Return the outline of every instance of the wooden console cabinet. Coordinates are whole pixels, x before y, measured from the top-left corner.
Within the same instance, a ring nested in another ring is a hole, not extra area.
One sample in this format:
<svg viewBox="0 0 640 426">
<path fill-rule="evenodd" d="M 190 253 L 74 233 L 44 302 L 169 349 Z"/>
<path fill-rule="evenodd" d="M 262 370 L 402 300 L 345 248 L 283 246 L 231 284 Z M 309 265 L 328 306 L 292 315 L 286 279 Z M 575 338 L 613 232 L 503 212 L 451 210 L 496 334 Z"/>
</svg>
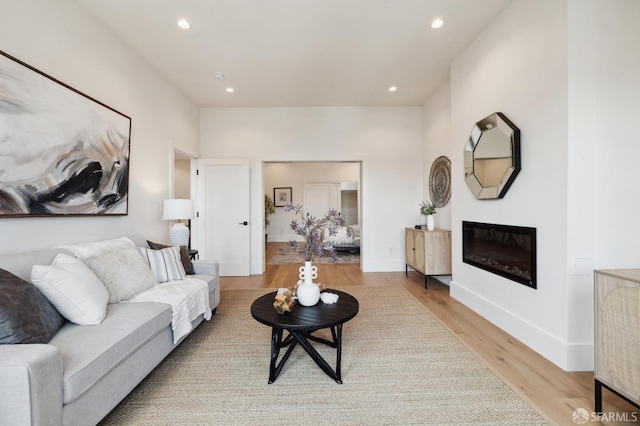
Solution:
<svg viewBox="0 0 640 426">
<path fill-rule="evenodd" d="M 594 275 L 595 330 L 595 368 L 594 372 L 595 386 L 595 412 L 602 412 L 602 386 L 636 406 L 640 408 L 640 269 L 621 269 L 619 270 L 595 270 Z"/>
<path fill-rule="evenodd" d="M 425 288 L 427 288 L 428 275 L 451 275 L 451 231 L 447 230 L 437 229 L 430 231 L 411 228 L 405 228 L 406 248 L 406 257 L 405 272 L 407 276 L 409 267 L 421 273 L 425 276 Z"/>
</svg>

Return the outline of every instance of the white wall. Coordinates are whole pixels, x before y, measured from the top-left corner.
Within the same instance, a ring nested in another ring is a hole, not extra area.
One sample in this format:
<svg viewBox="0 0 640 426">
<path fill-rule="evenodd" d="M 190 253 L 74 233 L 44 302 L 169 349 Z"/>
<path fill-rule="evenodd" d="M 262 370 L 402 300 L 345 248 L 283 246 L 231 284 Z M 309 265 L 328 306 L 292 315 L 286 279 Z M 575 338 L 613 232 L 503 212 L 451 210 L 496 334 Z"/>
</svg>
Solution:
<svg viewBox="0 0 640 426">
<path fill-rule="evenodd" d="M 513 3 L 452 65 L 452 145 L 454 161 L 454 278 L 451 294 L 566 370 L 591 370 L 593 366 L 593 268 L 640 268 L 639 234 L 634 224 L 640 215 L 640 199 L 637 195 L 640 172 L 635 161 L 640 155 L 640 87 L 637 77 L 640 73 L 640 2 L 629 0 L 520 0 Z M 462 160 L 456 142 L 466 136 L 471 123 L 495 110 L 503 112 L 520 127 L 522 134 L 522 171 L 503 201 L 479 202 L 472 198 L 462 179 Z M 531 290 L 461 263 L 459 222 L 466 219 L 537 227 L 538 233 L 538 290 Z"/>
<path fill-rule="evenodd" d="M 567 341 L 569 347 L 567 364 L 582 365 L 584 370 L 593 370 L 593 326 L 594 320 L 593 303 L 593 271 L 595 258 L 597 226 L 594 226 L 598 208 L 593 201 L 597 199 L 597 142 L 598 114 L 596 106 L 597 82 L 597 54 L 593 54 L 597 45 L 599 23 L 596 11 L 596 2 L 601 0 L 570 0 L 568 4 L 569 51 L 568 72 L 569 77 L 568 98 L 568 153 L 567 230 L 568 244 L 567 299 L 568 307 Z"/>
<path fill-rule="evenodd" d="M 596 51 L 598 56 L 591 62 L 595 64 L 597 82 L 596 105 L 597 119 L 595 156 L 597 160 L 596 171 L 596 197 L 589 199 L 589 206 L 597 206 L 593 223 L 597 224 L 596 249 L 596 268 L 640 268 L 640 250 L 637 245 L 640 240 L 640 229 L 637 224 L 640 213 L 640 170 L 638 166 L 640 155 L 640 29 L 640 2 L 632 0 L 600 0 L 595 2 L 597 22 L 591 26 L 597 29 Z"/>
<path fill-rule="evenodd" d="M 150 238 L 162 240 L 168 235 L 168 223 L 162 222 L 160 210 L 162 200 L 169 196 L 170 181 L 169 176 L 173 147 L 194 155 L 199 155 L 198 136 L 198 112 L 194 105 L 174 90 L 145 62 L 75 2 L 46 0 L 23 0 L 3 3 L 0 18 L 0 39 L 5 52 L 19 59 L 125 114 L 132 118 L 132 129 L 130 154 L 129 215 L 119 217 L 38 218 L 0 219 L 0 253 L 15 252 L 49 247 L 57 243 L 87 241 L 138 233 Z"/>
<path fill-rule="evenodd" d="M 362 197 L 363 207 L 361 267 L 366 271 L 404 270 L 404 227 L 414 224 L 417 206 L 422 196 L 422 157 L 415 152 L 421 152 L 421 107 L 315 107 L 311 108 L 207 108 L 201 110 L 201 152 L 203 158 L 247 158 L 251 159 L 252 199 L 252 223 L 262 223 L 263 205 L 262 161 L 362 161 Z M 252 273 L 262 273 L 263 248 L 261 227 L 252 227 Z"/>
<path fill-rule="evenodd" d="M 451 160 L 451 154 L 452 150 L 460 149 L 464 146 L 465 140 L 457 141 L 451 141 L 451 97 L 450 84 L 448 81 L 432 95 L 423 106 L 422 110 L 423 114 L 423 195 L 423 200 L 430 200 L 429 181 L 431 166 L 434 160 L 441 156 L 445 156 Z M 437 208 L 435 218 L 436 227 L 444 229 L 451 229 L 451 208 L 452 204 L 451 199 L 446 206 Z"/>
<path fill-rule="evenodd" d="M 273 187 L 292 187 L 292 204 L 304 204 L 304 183 L 321 182 L 359 182 L 360 176 L 360 163 L 335 162 L 331 163 L 321 162 L 289 162 L 287 163 L 265 163 L 263 167 L 264 193 L 273 197 Z M 284 212 L 284 208 L 276 207 L 276 213 L 269 217 L 270 225 L 266 230 L 270 241 L 289 241 L 297 238 L 290 227 L 290 223 L 295 217 L 294 212 Z"/>
<path fill-rule="evenodd" d="M 569 307 L 568 337 L 570 346 L 568 362 L 593 368 L 593 278 L 591 270 L 595 268 L 640 268 L 639 231 L 635 224 L 640 216 L 640 201 L 638 185 L 640 174 L 636 159 L 640 156 L 640 86 L 638 78 L 640 68 L 640 2 L 625 0 L 569 0 L 570 51 L 569 72 L 569 213 Z"/>
<path fill-rule="evenodd" d="M 567 130 L 568 126 L 567 25 L 567 5 L 565 1 L 551 0 L 516 0 L 451 65 L 452 169 L 453 190 L 452 221 L 453 278 L 450 294 L 563 368 L 567 367 L 568 292 L 567 287 Z M 504 113 L 521 131 L 522 170 L 504 198 L 500 200 L 476 200 L 464 182 L 462 148 L 474 123 L 496 111 Z M 533 289 L 463 263 L 461 256 L 461 224 L 463 220 L 533 227 L 537 228 L 538 289 Z"/>
<path fill-rule="evenodd" d="M 173 198 L 186 199 L 192 198 L 191 195 L 191 160 L 187 159 L 175 159 L 173 174 L 174 178 L 174 193 Z"/>
</svg>

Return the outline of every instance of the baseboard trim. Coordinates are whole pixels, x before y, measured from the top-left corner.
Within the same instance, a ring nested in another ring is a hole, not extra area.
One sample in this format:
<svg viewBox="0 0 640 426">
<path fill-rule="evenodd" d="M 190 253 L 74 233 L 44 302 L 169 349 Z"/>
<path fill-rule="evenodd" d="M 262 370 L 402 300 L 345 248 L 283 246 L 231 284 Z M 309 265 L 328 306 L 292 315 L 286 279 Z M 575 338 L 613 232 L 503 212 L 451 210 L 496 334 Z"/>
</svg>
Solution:
<svg viewBox="0 0 640 426">
<path fill-rule="evenodd" d="M 593 343 L 569 343 L 543 330 L 537 326 L 510 312 L 456 282 L 452 280 L 450 284 L 450 293 L 451 297 L 462 303 L 504 331 L 508 333 L 565 371 L 593 371 Z"/>
</svg>

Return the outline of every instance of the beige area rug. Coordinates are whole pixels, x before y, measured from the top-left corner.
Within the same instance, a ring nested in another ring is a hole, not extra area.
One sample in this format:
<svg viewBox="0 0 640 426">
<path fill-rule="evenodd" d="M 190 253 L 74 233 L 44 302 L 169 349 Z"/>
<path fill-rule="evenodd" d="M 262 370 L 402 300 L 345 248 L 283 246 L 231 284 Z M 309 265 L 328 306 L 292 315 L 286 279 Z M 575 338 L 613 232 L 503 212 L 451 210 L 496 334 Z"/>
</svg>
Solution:
<svg viewBox="0 0 640 426">
<path fill-rule="evenodd" d="M 531 425 L 548 424 L 541 416 L 428 313 L 422 305 L 400 287 L 352 287 L 344 289 L 359 300 L 360 310 L 355 318 L 343 326 L 342 386 L 338 384 L 321 371 L 301 347 L 296 347 L 277 380 L 271 385 L 267 384 L 269 367 L 271 330 L 253 319 L 250 314 L 251 301 L 270 290 L 225 290 L 214 319 L 200 326 L 103 421 L 104 425 L 401 425 Z M 313 344 L 331 364 L 335 365 L 335 350 L 320 344 Z"/>
<path fill-rule="evenodd" d="M 283 264 L 304 264 L 303 248 L 299 247 L 293 247 L 286 243 L 281 245 L 268 263 L 276 265 Z M 346 252 L 338 252 L 336 262 L 337 264 L 360 263 L 360 258 L 359 253 L 354 254 Z M 334 263 L 331 257 L 314 257 L 313 263 L 318 264 L 327 264 Z"/>
</svg>

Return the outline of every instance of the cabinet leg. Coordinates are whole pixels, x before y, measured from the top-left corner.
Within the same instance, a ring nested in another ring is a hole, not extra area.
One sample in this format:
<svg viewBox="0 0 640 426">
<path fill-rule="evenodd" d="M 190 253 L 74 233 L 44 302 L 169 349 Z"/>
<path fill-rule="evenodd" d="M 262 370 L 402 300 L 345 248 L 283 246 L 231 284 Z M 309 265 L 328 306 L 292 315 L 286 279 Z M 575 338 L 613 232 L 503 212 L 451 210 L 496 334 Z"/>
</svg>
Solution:
<svg viewBox="0 0 640 426">
<path fill-rule="evenodd" d="M 428 276 L 426 274 L 424 277 L 424 288 L 427 289 Z"/>
<path fill-rule="evenodd" d="M 408 274 L 408 266 L 409 265 L 405 264 L 405 275 L 407 278 Z"/>
<path fill-rule="evenodd" d="M 602 413 L 602 384 L 596 379 L 594 379 L 594 405 L 595 411 L 598 415 Z"/>
</svg>

